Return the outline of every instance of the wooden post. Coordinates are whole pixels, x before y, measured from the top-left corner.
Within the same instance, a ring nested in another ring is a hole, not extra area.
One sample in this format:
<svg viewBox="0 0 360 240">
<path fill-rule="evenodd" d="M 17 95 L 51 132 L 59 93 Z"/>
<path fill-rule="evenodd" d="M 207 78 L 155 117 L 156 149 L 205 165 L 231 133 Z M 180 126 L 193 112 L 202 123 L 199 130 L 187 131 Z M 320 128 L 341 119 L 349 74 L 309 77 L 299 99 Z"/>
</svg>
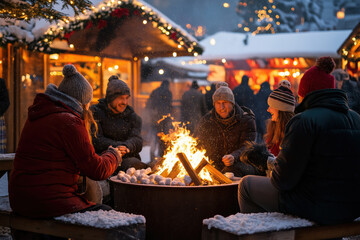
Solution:
<svg viewBox="0 0 360 240">
<path fill-rule="evenodd" d="M 171 178 L 172 179 L 176 178 L 178 174 L 179 174 L 181 169 L 180 168 L 180 163 L 178 160 L 173 167 L 171 171 L 167 177 Z"/>
<path fill-rule="evenodd" d="M 194 184 L 197 185 L 201 185 L 201 180 L 195 172 L 189 161 L 184 153 L 177 153 L 177 156 L 181 162 L 187 172 L 191 178 Z"/>
<path fill-rule="evenodd" d="M 232 183 L 232 181 L 224 175 L 214 167 L 212 165 L 208 164 L 205 167 L 214 177 L 215 178 L 221 183 Z"/>
</svg>

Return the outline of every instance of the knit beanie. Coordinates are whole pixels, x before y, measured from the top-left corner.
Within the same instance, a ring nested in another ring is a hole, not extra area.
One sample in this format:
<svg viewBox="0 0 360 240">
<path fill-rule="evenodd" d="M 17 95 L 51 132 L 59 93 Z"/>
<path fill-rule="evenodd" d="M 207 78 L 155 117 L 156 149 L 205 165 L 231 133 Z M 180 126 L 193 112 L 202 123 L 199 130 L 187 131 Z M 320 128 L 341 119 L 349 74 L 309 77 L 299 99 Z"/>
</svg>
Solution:
<svg viewBox="0 0 360 240">
<path fill-rule="evenodd" d="M 316 90 L 335 88 L 335 82 L 334 78 L 330 73 L 334 70 L 335 66 L 334 60 L 330 57 L 321 57 L 316 61 L 316 65 L 307 70 L 304 74 L 300 81 L 298 93 L 299 97 L 305 97 L 307 94 Z"/>
<path fill-rule="evenodd" d="M 235 101 L 233 93 L 231 89 L 229 88 L 227 83 L 223 82 L 219 82 L 218 84 L 217 82 L 216 88 L 217 88 L 212 97 L 213 99 L 213 104 L 217 101 L 221 100 L 230 102 L 233 104 L 235 104 Z"/>
<path fill-rule="evenodd" d="M 89 82 L 84 78 L 84 76 L 77 71 L 74 65 L 70 64 L 64 66 L 63 71 L 64 78 L 63 79 L 59 85 L 58 90 L 78 100 L 81 104 L 85 105 L 87 104 L 92 100 L 93 96 L 93 89 Z"/>
<path fill-rule="evenodd" d="M 279 88 L 276 89 L 269 95 L 268 100 L 268 105 L 271 107 L 280 111 L 290 112 L 294 112 L 295 106 L 295 98 L 291 90 L 291 86 L 290 82 L 286 80 L 282 80 L 279 84 Z"/>
<path fill-rule="evenodd" d="M 105 97 L 108 103 L 112 102 L 114 99 L 121 95 L 129 95 L 130 97 L 130 89 L 126 83 L 118 78 L 118 76 L 114 75 L 112 75 L 109 79 L 108 81 L 106 93 L 106 97 Z"/>
</svg>

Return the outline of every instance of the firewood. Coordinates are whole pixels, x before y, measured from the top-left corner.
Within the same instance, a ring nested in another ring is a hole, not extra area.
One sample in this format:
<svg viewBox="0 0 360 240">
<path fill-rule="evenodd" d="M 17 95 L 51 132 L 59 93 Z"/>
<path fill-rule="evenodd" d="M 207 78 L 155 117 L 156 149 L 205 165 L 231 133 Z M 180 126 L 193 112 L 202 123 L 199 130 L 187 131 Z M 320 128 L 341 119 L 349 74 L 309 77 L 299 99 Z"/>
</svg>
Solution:
<svg viewBox="0 0 360 240">
<path fill-rule="evenodd" d="M 196 174 L 199 174 L 202 170 L 208 163 L 205 159 L 202 159 L 201 161 L 195 169 Z"/>
<path fill-rule="evenodd" d="M 191 165 L 189 161 L 184 153 L 177 153 L 177 156 L 181 162 L 187 172 L 191 178 L 195 185 L 201 185 L 201 179 L 200 179 Z"/>
<path fill-rule="evenodd" d="M 214 167 L 208 163 L 209 164 L 206 164 L 205 168 L 212 174 L 215 179 L 216 179 L 221 183 L 232 183 L 232 181 L 224 175 Z"/>
<path fill-rule="evenodd" d="M 176 162 L 171 171 L 167 177 L 171 178 L 172 179 L 176 178 L 177 176 L 180 172 L 181 171 L 180 166 L 180 162 L 178 162 L 180 161 Z"/>
</svg>

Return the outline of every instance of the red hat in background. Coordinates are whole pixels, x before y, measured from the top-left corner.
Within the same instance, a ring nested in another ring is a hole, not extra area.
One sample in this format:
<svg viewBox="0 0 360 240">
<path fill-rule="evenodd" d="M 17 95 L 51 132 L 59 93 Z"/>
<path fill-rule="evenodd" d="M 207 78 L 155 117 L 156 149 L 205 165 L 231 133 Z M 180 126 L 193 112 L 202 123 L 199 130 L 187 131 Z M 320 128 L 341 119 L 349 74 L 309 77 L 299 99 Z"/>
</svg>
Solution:
<svg viewBox="0 0 360 240">
<path fill-rule="evenodd" d="M 315 65 L 306 71 L 300 81 L 298 93 L 299 97 L 305 97 L 307 94 L 316 90 L 335 88 L 335 81 L 334 77 L 330 74 L 334 69 L 336 65 L 334 60 L 330 57 L 322 57 L 317 60 Z"/>
</svg>

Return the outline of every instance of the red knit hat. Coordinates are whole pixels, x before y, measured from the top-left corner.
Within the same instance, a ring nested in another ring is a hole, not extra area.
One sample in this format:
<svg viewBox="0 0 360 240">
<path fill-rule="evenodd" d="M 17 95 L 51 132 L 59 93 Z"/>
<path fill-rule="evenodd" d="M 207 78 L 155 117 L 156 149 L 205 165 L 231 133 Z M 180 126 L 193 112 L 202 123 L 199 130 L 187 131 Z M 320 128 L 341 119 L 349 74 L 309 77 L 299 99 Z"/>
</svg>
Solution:
<svg viewBox="0 0 360 240">
<path fill-rule="evenodd" d="M 298 93 L 299 97 L 305 97 L 307 94 L 316 90 L 326 89 L 331 88 L 335 88 L 335 79 L 330 73 L 334 70 L 335 66 L 335 61 L 330 57 L 321 57 L 316 61 L 316 65 L 307 70 L 304 74 L 300 81 Z"/>
</svg>

